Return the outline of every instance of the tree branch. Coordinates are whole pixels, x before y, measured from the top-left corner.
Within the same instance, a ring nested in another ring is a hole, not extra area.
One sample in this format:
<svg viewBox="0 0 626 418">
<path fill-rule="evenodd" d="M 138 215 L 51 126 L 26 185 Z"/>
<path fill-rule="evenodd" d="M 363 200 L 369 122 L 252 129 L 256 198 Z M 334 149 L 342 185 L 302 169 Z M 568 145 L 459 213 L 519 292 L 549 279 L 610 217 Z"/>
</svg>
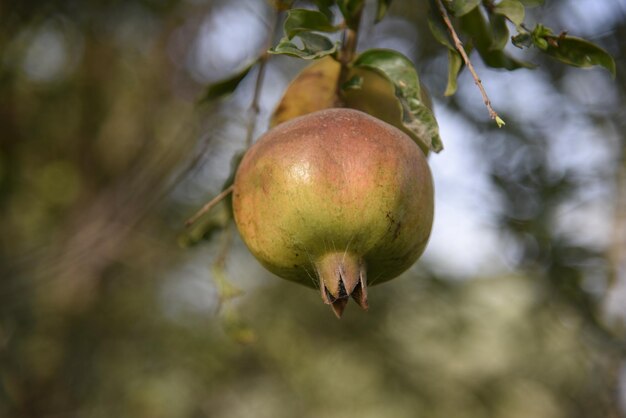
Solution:
<svg viewBox="0 0 626 418">
<path fill-rule="evenodd" d="M 185 226 L 188 227 L 195 223 L 199 218 L 210 210 L 233 191 L 235 185 L 231 185 L 225 189 L 207 203 L 197 212 L 190 218 L 185 222 Z"/>
<path fill-rule="evenodd" d="M 481 80 L 476 72 L 474 67 L 469 58 L 457 33 L 441 0 L 436 0 L 442 17 L 454 42 L 456 48 L 461 55 L 473 78 L 482 95 L 483 101 L 487 108 L 492 119 L 495 120 L 499 127 L 505 124 L 504 122 L 499 116 L 492 107 L 491 102 L 484 88 Z"/>
<path fill-rule="evenodd" d="M 253 96 L 249 111 L 250 113 L 247 128 L 246 139 L 245 144 L 247 149 L 251 146 L 258 117 L 260 110 L 260 106 L 259 102 L 262 90 L 266 67 L 269 56 L 267 50 L 271 48 L 273 44 L 276 25 L 280 22 L 281 10 L 277 8 L 272 22 L 269 26 L 271 31 L 268 38 L 264 51 L 259 60 L 258 70 L 254 90 Z"/>
</svg>

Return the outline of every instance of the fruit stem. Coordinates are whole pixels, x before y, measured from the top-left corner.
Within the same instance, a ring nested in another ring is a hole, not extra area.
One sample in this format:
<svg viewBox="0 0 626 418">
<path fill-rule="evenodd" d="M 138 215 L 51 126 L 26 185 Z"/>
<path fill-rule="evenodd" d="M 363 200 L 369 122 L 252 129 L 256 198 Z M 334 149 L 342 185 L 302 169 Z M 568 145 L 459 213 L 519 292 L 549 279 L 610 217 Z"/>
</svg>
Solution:
<svg viewBox="0 0 626 418">
<path fill-rule="evenodd" d="M 336 107 L 345 107 L 345 101 L 342 86 L 348 81 L 349 71 L 349 64 L 353 61 L 358 41 L 358 33 L 362 14 L 364 6 L 362 4 L 359 9 L 354 14 L 352 26 L 346 25 L 346 29 L 344 30 L 341 49 L 338 58 L 338 60 L 341 66 L 336 88 Z"/>
<path fill-rule="evenodd" d="M 352 297 L 363 310 L 368 310 L 366 275 L 366 269 L 364 261 L 360 257 L 348 252 L 334 252 L 323 255 L 315 264 L 317 274 L 319 278 L 321 295 L 324 303 L 329 304 L 338 318 L 340 318 L 347 304 L 349 297 Z"/>
</svg>

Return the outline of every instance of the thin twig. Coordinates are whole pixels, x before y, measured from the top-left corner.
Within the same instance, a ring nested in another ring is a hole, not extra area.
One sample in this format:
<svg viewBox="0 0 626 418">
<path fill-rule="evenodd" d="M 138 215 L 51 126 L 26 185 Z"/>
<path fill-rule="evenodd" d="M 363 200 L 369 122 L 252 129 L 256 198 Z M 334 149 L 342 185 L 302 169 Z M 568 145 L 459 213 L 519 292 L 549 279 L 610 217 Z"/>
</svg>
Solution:
<svg viewBox="0 0 626 418">
<path fill-rule="evenodd" d="M 190 218 L 185 222 L 185 226 L 188 227 L 194 223 L 203 215 L 210 210 L 217 204 L 232 192 L 234 188 L 234 185 L 231 185 L 225 189 L 219 194 L 212 199 Z"/>
<path fill-rule="evenodd" d="M 266 65 L 269 54 L 265 51 L 259 60 L 257 76 L 252 101 L 249 110 L 249 120 L 247 126 L 247 130 L 245 144 L 246 148 L 249 148 L 252 144 L 257 121 L 260 110 L 259 99 L 261 94 Z M 271 35 L 269 39 L 272 39 Z"/>
<path fill-rule="evenodd" d="M 484 88 L 481 80 L 476 72 L 474 67 L 469 58 L 457 33 L 441 0 L 437 0 L 437 2 L 440 12 L 445 23 L 454 42 L 456 48 L 461 55 L 473 78 L 475 83 L 479 89 L 483 98 L 483 101 L 489 112 L 491 118 L 497 122 L 498 126 L 504 125 L 504 121 L 500 118 L 493 108 L 490 100 Z"/>
<path fill-rule="evenodd" d="M 272 24 L 268 25 L 271 29 L 271 31 L 268 37 L 268 41 L 263 53 L 259 59 L 258 69 L 253 96 L 249 111 L 250 112 L 245 143 L 247 149 L 251 146 L 260 110 L 260 105 L 259 103 L 262 90 L 266 67 L 267 62 L 269 58 L 268 50 L 273 46 L 274 36 L 276 26 L 280 21 L 281 10 L 276 10 Z"/>
</svg>

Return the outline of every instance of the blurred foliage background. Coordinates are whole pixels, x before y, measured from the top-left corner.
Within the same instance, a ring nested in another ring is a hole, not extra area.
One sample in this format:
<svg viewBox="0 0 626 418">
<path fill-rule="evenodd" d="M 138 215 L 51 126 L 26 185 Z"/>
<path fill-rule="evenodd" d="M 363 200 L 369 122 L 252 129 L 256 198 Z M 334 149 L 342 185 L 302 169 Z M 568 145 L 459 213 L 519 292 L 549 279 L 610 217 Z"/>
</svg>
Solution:
<svg viewBox="0 0 626 418">
<path fill-rule="evenodd" d="M 401 278 L 370 290 L 370 312 L 362 313 L 353 304 L 339 322 L 314 292 L 271 276 L 249 255 L 232 226 L 215 217 L 216 233 L 191 249 L 179 246 L 183 220 L 216 193 L 229 174 L 232 154 L 243 149 L 255 75 L 253 70 L 229 99 L 197 106 L 206 85 L 234 74 L 262 51 L 275 33 L 272 8 L 264 1 L 158 0 L 33 0 L 0 3 L 0 417 L 19 417 L 621 417 L 626 409 L 624 322 L 626 315 L 626 110 L 626 1 L 546 0 L 546 6 L 532 10 L 528 18 L 594 41 L 614 55 L 618 68 L 616 80 L 600 69 L 582 70 L 564 66 L 528 51 L 512 51 L 538 63 L 539 69 L 499 72 L 476 64 L 494 104 L 508 124 L 500 130 L 490 121 L 470 78 L 462 75 L 458 95 L 445 99 L 446 51 L 431 38 L 425 19 L 428 1 L 395 0 L 386 19 L 374 27 L 371 7 L 367 8 L 359 47 L 393 47 L 413 59 L 432 95 L 447 150 L 430 158 L 437 191 L 437 218 L 431 244 L 422 260 Z M 289 79 L 303 66 L 295 60 L 278 56 L 269 60 L 256 133 L 260 134 Z M 225 282 L 244 291 L 242 296 L 225 300 L 224 293 L 238 293 Z"/>
</svg>

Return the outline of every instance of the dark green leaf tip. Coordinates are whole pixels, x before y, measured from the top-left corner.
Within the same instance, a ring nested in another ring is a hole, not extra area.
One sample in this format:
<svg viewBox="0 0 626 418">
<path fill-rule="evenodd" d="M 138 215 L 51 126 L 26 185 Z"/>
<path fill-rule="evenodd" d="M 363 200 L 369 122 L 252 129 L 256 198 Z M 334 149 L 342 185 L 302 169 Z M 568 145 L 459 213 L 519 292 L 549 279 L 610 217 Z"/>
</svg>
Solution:
<svg viewBox="0 0 626 418">
<path fill-rule="evenodd" d="M 205 90 L 199 101 L 200 104 L 204 104 L 216 100 L 233 92 L 238 86 L 242 80 L 243 80 L 258 61 L 258 59 L 256 59 L 242 70 L 229 78 L 209 85 Z"/>
</svg>

